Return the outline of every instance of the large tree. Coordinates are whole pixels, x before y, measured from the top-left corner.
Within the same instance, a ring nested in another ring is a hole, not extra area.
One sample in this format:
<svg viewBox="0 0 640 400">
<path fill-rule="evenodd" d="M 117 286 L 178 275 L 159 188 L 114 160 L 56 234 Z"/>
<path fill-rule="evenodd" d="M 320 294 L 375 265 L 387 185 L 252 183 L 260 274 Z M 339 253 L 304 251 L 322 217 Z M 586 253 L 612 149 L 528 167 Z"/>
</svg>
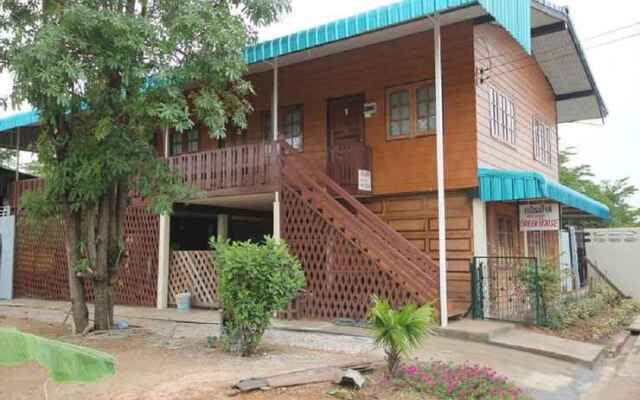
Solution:
<svg viewBox="0 0 640 400">
<path fill-rule="evenodd" d="M 0 67 L 9 71 L 14 79 L 12 101 L 16 104 L 27 102 L 39 110 L 40 116 L 39 159 L 41 176 L 46 180 L 45 191 L 28 197 L 24 205 L 29 215 L 61 217 L 64 223 L 72 311 L 76 332 L 89 327 L 83 282 L 90 279 L 95 293 L 95 329 L 109 329 L 113 322 L 113 285 L 123 258 L 123 225 L 132 182 L 150 200 L 156 212 L 170 212 L 171 202 L 189 193 L 179 185 L 165 164 L 156 158 L 153 144 L 155 131 L 169 129 L 180 132 L 190 129 L 196 120 L 206 125 L 212 136 L 222 139 L 230 127 L 244 128 L 251 107 L 246 98 L 252 93 L 251 85 L 242 77 L 247 71 L 243 49 L 255 40 L 257 27 L 271 23 L 290 8 L 287 0 L 0 0 Z"/>
<path fill-rule="evenodd" d="M 570 160 L 576 155 L 575 148 L 568 148 L 561 151 L 560 156 L 560 182 L 608 206 L 610 210 L 610 219 L 606 221 L 597 219 L 590 219 L 582 222 L 583 225 L 590 227 L 633 227 L 640 226 L 640 209 L 630 204 L 631 198 L 638 192 L 638 188 L 631 184 L 628 177 L 610 181 L 611 180 L 595 181 L 590 164 L 572 165 Z"/>
</svg>

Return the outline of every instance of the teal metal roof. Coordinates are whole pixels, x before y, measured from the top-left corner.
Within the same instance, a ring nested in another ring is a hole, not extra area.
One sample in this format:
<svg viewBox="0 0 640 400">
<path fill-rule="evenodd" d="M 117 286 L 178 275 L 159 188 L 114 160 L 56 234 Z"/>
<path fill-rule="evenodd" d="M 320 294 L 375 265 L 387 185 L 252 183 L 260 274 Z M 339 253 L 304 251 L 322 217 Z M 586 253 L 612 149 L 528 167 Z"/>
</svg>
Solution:
<svg viewBox="0 0 640 400">
<path fill-rule="evenodd" d="M 9 131 L 14 129 L 18 127 L 22 127 L 37 124 L 39 121 L 39 115 L 36 109 L 31 111 L 20 112 L 0 119 L 0 132 Z"/>
<path fill-rule="evenodd" d="M 404 0 L 392 4 L 295 33 L 279 38 L 259 43 L 245 49 L 245 59 L 248 64 L 255 64 L 286 55 L 351 38 L 364 34 L 414 21 L 438 13 L 445 13 L 469 6 L 480 5 L 519 42 L 527 52 L 531 54 L 531 0 Z M 39 120 L 37 110 L 17 114 L 0 119 L 0 133 L 18 127 L 36 124 Z"/>
<path fill-rule="evenodd" d="M 603 219 L 609 219 L 609 208 L 603 204 L 592 199 L 566 186 L 551 180 L 536 172 L 514 171 L 480 168 L 478 174 L 481 201 L 510 201 L 540 199 L 550 199 L 585 212 Z"/>
<path fill-rule="evenodd" d="M 530 0 L 404 0 L 352 16 L 327 23 L 316 27 L 264 42 L 248 47 L 245 51 L 245 56 L 247 63 L 252 64 L 346 39 L 420 19 L 438 13 L 448 12 L 460 8 L 473 5 L 480 5 L 520 43 L 527 52 L 531 53 L 531 5 Z"/>
</svg>

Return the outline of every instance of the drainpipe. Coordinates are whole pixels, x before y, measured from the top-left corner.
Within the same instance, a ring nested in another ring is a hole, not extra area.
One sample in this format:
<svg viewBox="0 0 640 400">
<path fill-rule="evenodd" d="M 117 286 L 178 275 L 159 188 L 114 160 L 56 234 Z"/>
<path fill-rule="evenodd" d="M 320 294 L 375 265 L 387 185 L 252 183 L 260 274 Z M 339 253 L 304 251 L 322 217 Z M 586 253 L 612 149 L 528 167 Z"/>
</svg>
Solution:
<svg viewBox="0 0 640 400">
<path fill-rule="evenodd" d="M 168 214 L 162 214 L 159 218 L 159 240 L 158 263 L 157 294 L 157 309 L 166 309 L 168 306 L 168 286 L 169 268 L 170 246 L 170 226 L 171 216 Z M 165 128 L 163 133 L 164 139 L 164 157 L 168 159 L 169 153 L 169 129 Z"/>
<path fill-rule="evenodd" d="M 431 18 L 434 24 L 435 79 L 436 99 L 436 142 L 437 164 L 437 186 L 438 208 L 438 229 L 439 251 L 439 275 L 440 309 L 441 326 L 445 328 L 448 324 L 448 315 L 447 276 L 446 243 L 446 224 L 445 201 L 444 157 L 443 118 L 443 100 L 442 67 L 441 32 L 440 16 L 436 13 L 435 17 Z"/>
<path fill-rule="evenodd" d="M 278 70 L 278 59 L 275 57 L 273 65 L 273 82 L 272 105 L 272 119 L 273 141 L 275 144 L 278 139 L 278 114 L 279 100 L 278 87 L 279 83 Z M 280 194 L 277 190 L 274 195 L 273 212 L 273 238 L 278 241 L 281 239 L 280 214 Z"/>
</svg>

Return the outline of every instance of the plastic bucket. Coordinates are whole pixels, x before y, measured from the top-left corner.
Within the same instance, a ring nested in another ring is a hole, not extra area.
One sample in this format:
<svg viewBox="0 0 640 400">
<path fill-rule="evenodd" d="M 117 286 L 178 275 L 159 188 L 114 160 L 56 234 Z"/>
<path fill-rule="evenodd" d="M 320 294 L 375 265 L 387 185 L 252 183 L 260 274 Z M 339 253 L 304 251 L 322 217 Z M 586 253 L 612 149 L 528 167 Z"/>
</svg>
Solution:
<svg viewBox="0 0 640 400">
<path fill-rule="evenodd" d="M 189 293 L 181 293 L 176 296 L 176 301 L 177 309 L 181 311 L 189 311 L 191 307 L 191 294 Z"/>
</svg>

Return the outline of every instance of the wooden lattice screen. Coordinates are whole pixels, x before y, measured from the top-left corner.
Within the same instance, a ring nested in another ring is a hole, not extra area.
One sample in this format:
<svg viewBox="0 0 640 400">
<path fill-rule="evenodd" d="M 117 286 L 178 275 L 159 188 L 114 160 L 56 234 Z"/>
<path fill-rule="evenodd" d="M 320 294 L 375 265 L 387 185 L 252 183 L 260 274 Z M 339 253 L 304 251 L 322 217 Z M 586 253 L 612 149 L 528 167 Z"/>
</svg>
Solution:
<svg viewBox="0 0 640 400">
<path fill-rule="evenodd" d="M 188 292 L 191 294 L 191 301 L 194 306 L 203 307 L 217 307 L 219 303 L 217 295 L 217 284 L 215 271 L 212 260 L 213 253 L 210 251 L 171 251 L 169 274 L 169 304 L 176 304 L 175 296 L 181 293 Z"/>
<path fill-rule="evenodd" d="M 282 225 L 282 236 L 287 242 L 292 252 L 298 257 L 304 268 L 306 283 L 305 291 L 290 308 L 285 317 L 299 319 L 303 318 L 333 320 L 340 318 L 347 318 L 361 320 L 365 318 L 370 305 L 371 296 L 375 294 L 388 299 L 397 306 L 416 301 L 401 285 L 388 274 L 378 267 L 373 259 L 358 249 L 354 243 L 346 238 L 342 232 L 324 218 L 323 214 L 303 199 L 300 193 L 286 185 L 282 185 L 281 193 Z"/>
<path fill-rule="evenodd" d="M 16 236 L 16 250 L 14 280 L 15 296 L 55 300 L 69 300 L 66 252 L 64 248 L 64 230 L 61 220 L 53 219 L 34 227 L 27 224 L 24 214 L 18 213 Z M 118 275 L 118 283 L 115 294 L 116 304 L 143 306 L 154 306 L 156 302 L 158 231 L 158 217 L 143 207 L 128 207 L 125 223 L 126 259 Z M 87 299 L 92 302 L 93 296 L 91 285 L 87 283 Z"/>
</svg>

